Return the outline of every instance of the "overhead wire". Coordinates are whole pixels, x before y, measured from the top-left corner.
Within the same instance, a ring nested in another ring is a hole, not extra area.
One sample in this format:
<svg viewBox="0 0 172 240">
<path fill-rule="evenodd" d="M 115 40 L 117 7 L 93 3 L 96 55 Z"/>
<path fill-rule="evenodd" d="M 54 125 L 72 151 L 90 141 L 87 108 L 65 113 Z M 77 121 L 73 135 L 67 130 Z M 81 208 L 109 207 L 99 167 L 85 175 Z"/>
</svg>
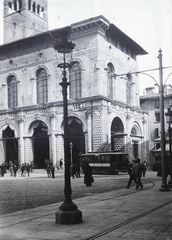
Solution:
<svg viewBox="0 0 172 240">
<path fill-rule="evenodd" d="M 169 13 L 172 17 L 172 13 L 171 12 L 163 0 L 162 1 L 166 9 Z"/>
</svg>

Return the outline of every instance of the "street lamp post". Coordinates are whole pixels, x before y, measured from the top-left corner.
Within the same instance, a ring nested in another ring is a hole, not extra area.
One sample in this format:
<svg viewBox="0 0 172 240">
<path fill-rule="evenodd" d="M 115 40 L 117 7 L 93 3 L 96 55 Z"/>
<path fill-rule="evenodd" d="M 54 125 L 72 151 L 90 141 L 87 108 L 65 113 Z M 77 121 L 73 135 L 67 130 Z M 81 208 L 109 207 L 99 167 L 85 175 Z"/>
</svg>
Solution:
<svg viewBox="0 0 172 240">
<path fill-rule="evenodd" d="M 168 128 L 169 134 L 169 145 L 170 161 L 170 179 L 168 183 L 169 187 L 172 188 L 172 151 L 171 147 L 172 143 L 171 139 L 172 135 L 171 133 L 172 131 L 171 123 L 172 125 L 172 110 L 170 107 L 166 109 L 168 110 L 166 114 L 165 114 L 167 118 L 167 123 L 169 124 Z"/>
<path fill-rule="evenodd" d="M 62 81 L 60 84 L 62 88 L 63 100 L 63 107 L 64 129 L 64 161 L 65 165 L 64 178 L 64 193 L 65 199 L 61 206 L 60 206 L 58 211 L 56 213 L 56 223 L 61 224 L 70 224 L 81 223 L 82 221 L 82 213 L 78 208 L 73 202 L 71 198 L 72 193 L 70 177 L 70 167 L 71 163 L 70 156 L 70 150 L 68 134 L 68 116 L 67 95 L 67 88 L 69 85 L 69 83 L 66 76 L 67 74 L 65 69 L 70 68 L 70 64 L 66 62 L 66 54 L 71 52 L 74 48 L 75 44 L 72 43 L 67 40 L 68 31 L 67 30 L 65 31 L 61 31 L 60 35 L 61 39 L 60 41 L 55 43 L 54 48 L 57 52 L 63 54 L 63 62 L 59 64 L 58 63 L 58 67 L 62 69 L 62 75 L 63 73 Z"/>
<path fill-rule="evenodd" d="M 168 191 L 170 190 L 167 184 L 166 171 L 165 151 L 165 133 L 164 116 L 164 94 L 163 79 L 163 75 L 162 68 L 163 70 L 162 63 L 162 51 L 160 48 L 158 57 L 159 59 L 159 84 L 160 102 L 160 114 L 161 132 L 161 159 L 162 177 L 162 184 L 160 189 L 158 190 L 161 191 Z"/>
</svg>

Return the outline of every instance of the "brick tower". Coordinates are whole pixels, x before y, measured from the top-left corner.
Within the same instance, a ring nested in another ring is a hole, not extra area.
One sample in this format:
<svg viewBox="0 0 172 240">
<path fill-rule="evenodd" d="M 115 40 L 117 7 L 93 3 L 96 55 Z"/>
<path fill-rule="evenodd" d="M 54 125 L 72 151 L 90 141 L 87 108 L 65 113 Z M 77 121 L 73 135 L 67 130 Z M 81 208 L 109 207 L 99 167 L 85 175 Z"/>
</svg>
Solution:
<svg viewBox="0 0 172 240">
<path fill-rule="evenodd" d="M 4 42 L 5 44 L 11 42 L 31 36 L 48 30 L 48 0 L 34 0 L 36 1 L 28 0 L 4 0 Z"/>
</svg>

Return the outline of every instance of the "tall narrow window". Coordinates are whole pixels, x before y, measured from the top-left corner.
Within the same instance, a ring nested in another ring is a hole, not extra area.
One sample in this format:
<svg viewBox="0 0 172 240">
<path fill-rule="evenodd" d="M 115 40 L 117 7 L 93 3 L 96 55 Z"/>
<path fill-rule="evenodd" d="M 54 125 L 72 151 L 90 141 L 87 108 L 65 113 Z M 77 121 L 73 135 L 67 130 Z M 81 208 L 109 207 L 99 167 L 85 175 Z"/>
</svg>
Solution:
<svg viewBox="0 0 172 240">
<path fill-rule="evenodd" d="M 17 98 L 17 81 L 15 76 L 11 76 L 7 78 L 9 79 L 7 81 L 8 89 L 8 108 L 12 108 L 12 109 L 16 107 L 17 107 L 18 103 Z"/>
<path fill-rule="evenodd" d="M 155 99 L 155 108 L 159 108 L 159 99 Z"/>
<path fill-rule="evenodd" d="M 107 97 L 108 97 L 112 99 L 113 99 L 113 80 L 112 76 L 113 72 L 113 67 L 111 63 L 108 63 L 107 68 Z"/>
<path fill-rule="evenodd" d="M 41 68 L 42 69 L 37 70 L 36 76 L 37 84 L 37 103 L 39 104 L 43 103 L 41 104 L 47 103 L 48 99 L 48 95 L 47 90 L 48 92 L 47 81 L 47 73 L 45 69 Z"/>
<path fill-rule="evenodd" d="M 133 81 L 132 80 L 132 76 L 129 74 L 127 74 L 126 85 L 126 101 L 128 105 L 131 105 L 132 103 L 132 89 L 133 91 L 132 87 L 132 83 Z"/>
<path fill-rule="evenodd" d="M 70 98 L 72 99 L 76 99 L 81 97 L 81 68 L 80 64 L 76 62 L 76 63 L 73 64 L 70 70 L 69 83 L 70 81 L 70 91 L 69 89 L 70 94 Z"/>
<path fill-rule="evenodd" d="M 155 122 L 160 122 L 160 112 L 155 112 Z"/>
</svg>

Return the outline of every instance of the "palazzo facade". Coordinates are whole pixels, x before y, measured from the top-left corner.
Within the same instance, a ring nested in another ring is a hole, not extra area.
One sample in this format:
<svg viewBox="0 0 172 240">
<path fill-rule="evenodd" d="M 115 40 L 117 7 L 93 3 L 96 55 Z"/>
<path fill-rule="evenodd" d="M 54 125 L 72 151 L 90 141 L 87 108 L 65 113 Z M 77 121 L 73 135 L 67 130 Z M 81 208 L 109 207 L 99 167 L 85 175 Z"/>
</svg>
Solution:
<svg viewBox="0 0 172 240">
<path fill-rule="evenodd" d="M 77 45 L 67 60 L 71 65 L 67 76 L 70 84 L 68 88 L 68 112 L 69 140 L 72 144 L 72 158 L 74 163 L 78 164 L 79 160 L 79 154 L 94 151 L 110 151 L 108 150 L 120 151 L 128 153 L 130 160 L 140 157 L 143 161 L 147 161 L 148 155 L 148 135 L 147 114 L 141 110 L 139 100 L 139 80 L 137 75 L 129 74 L 138 70 L 137 55 L 147 54 L 142 48 L 103 16 L 99 16 L 86 20 L 71 25 L 70 40 Z M 0 163 L 11 161 L 19 166 L 23 163 L 33 161 L 36 168 L 45 168 L 47 158 L 55 165 L 61 158 L 64 159 L 63 136 L 63 111 L 62 90 L 59 84 L 62 80 L 62 71 L 56 66 L 63 61 L 61 54 L 56 53 L 53 47 L 62 29 L 57 29 L 22 38 L 19 36 L 18 40 L 12 41 L 4 44 L 0 46 L 0 55 L 1 59 L 0 70 Z"/>
</svg>

